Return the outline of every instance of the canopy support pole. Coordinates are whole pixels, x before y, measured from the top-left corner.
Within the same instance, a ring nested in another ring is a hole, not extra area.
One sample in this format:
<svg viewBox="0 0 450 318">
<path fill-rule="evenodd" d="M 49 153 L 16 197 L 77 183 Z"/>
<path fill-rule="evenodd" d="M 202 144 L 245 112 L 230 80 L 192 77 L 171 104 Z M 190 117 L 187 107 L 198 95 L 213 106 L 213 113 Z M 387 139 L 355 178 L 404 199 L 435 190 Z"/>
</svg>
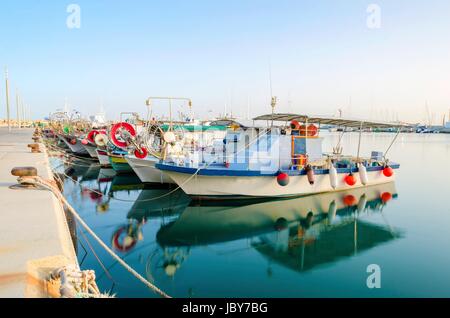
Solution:
<svg viewBox="0 0 450 318">
<path fill-rule="evenodd" d="M 399 127 L 396 134 L 390 144 L 385 152 L 384 156 L 383 157 L 384 161 L 386 161 L 386 158 L 387 154 L 391 148 L 395 141 L 399 135 L 401 131 L 401 127 Z"/>
<path fill-rule="evenodd" d="M 358 142 L 357 159 L 357 163 L 359 162 L 360 156 L 360 149 L 361 143 L 362 133 L 363 123 L 362 121 L 360 125 L 359 138 Z"/>
</svg>

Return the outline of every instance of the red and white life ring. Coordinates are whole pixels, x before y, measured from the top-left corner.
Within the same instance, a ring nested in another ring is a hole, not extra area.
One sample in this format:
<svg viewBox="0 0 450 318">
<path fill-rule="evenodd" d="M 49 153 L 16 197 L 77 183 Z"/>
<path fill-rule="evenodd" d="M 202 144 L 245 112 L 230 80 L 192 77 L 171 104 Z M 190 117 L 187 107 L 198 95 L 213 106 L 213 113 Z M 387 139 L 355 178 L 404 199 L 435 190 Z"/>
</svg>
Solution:
<svg viewBox="0 0 450 318">
<path fill-rule="evenodd" d="M 136 132 L 134 128 L 131 124 L 125 122 L 121 122 L 112 126 L 110 133 L 111 140 L 115 146 L 122 148 L 126 148 L 128 146 L 127 142 L 122 139 L 124 138 L 121 138 L 122 131 L 124 130 L 128 132 L 132 137 L 136 137 Z"/>
<path fill-rule="evenodd" d="M 91 130 L 88 134 L 86 138 L 90 143 L 94 144 L 95 142 L 95 136 L 100 133 L 99 131 L 95 130 Z"/>
</svg>

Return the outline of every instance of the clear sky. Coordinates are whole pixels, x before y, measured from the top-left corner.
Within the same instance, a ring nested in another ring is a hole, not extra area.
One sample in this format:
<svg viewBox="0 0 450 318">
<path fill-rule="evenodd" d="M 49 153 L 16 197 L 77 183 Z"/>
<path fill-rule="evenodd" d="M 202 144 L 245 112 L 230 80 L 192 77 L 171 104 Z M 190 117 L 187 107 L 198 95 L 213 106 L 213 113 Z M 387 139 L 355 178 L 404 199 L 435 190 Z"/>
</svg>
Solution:
<svg viewBox="0 0 450 318">
<path fill-rule="evenodd" d="M 347 0 L 272 1 L 260 0 L 170 0 L 150 1 L 74 0 L 70 1 L 42 0 L 2 0 L 0 4 L 0 65 L 9 67 L 12 96 L 18 87 L 24 99 L 33 109 L 34 117 L 41 117 L 63 106 L 66 97 L 71 106 L 86 114 L 97 112 L 102 101 L 109 118 L 117 118 L 120 111 L 145 111 L 145 99 L 149 96 L 180 96 L 193 98 L 194 112 L 200 117 L 227 111 L 239 116 L 246 116 L 249 104 L 251 116 L 270 112 L 269 63 L 271 67 L 273 95 L 279 96 L 278 112 L 289 111 L 323 115 L 334 114 L 340 107 L 346 115 L 377 119 L 398 119 L 410 121 L 425 121 L 430 117 L 439 123 L 450 108 L 450 1 L 388 0 L 384 1 Z M 67 5 L 77 3 L 81 9 L 81 29 L 67 28 Z M 367 7 L 375 2 L 381 10 L 381 28 L 369 28 Z M 0 117 L 5 117 L 5 90 L 3 79 L 0 86 Z"/>
</svg>

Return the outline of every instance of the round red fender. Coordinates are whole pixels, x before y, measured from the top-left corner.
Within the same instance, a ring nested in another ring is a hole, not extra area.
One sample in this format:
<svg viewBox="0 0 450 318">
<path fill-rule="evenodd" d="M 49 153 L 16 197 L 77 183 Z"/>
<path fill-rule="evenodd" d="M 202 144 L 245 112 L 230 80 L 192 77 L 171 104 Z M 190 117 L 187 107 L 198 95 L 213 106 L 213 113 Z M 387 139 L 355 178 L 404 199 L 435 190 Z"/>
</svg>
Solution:
<svg viewBox="0 0 450 318">
<path fill-rule="evenodd" d="M 389 177 L 393 176 L 394 172 L 392 168 L 388 166 L 386 166 L 383 170 L 383 172 L 384 176 Z"/>
<path fill-rule="evenodd" d="M 347 185 L 352 186 L 354 186 L 356 183 L 356 178 L 352 175 L 354 174 L 350 174 L 346 176 L 344 180 L 345 181 Z"/>
<path fill-rule="evenodd" d="M 74 138 L 70 140 L 70 144 L 75 145 L 77 142 L 78 141 Z"/>
<path fill-rule="evenodd" d="M 86 138 L 89 142 L 94 143 L 95 143 L 95 136 L 100 133 L 100 132 L 96 130 L 93 130 L 89 132 Z"/>
<path fill-rule="evenodd" d="M 119 239 L 122 233 L 127 230 L 127 229 L 126 225 L 125 227 L 122 227 L 115 232 L 113 236 L 112 242 L 113 248 L 121 252 L 126 252 L 133 248 L 136 245 L 137 241 L 137 240 L 133 238 L 131 243 L 127 245 L 123 244 L 123 242 L 120 242 Z"/>
<path fill-rule="evenodd" d="M 317 135 L 318 131 L 317 125 L 316 127 L 314 124 L 310 124 L 307 128 L 307 134 L 309 137 L 313 137 Z"/>
<path fill-rule="evenodd" d="M 134 156 L 135 154 L 136 158 L 143 159 L 147 157 L 148 153 L 147 149 L 144 147 L 139 148 L 141 149 L 136 149 L 134 152 Z"/>
<path fill-rule="evenodd" d="M 87 145 L 89 143 L 87 139 L 84 139 L 80 142 L 84 145 Z"/>
<path fill-rule="evenodd" d="M 289 175 L 283 172 L 280 172 L 277 176 L 277 181 L 280 186 L 287 186 L 289 183 Z"/>
<path fill-rule="evenodd" d="M 388 192 L 383 192 L 381 195 L 381 199 L 383 203 L 385 203 L 391 200 L 392 198 L 392 194 Z"/>
<path fill-rule="evenodd" d="M 344 195 L 343 201 L 344 205 L 348 207 L 350 207 L 356 205 L 357 201 L 356 197 L 350 194 L 345 196 Z"/>
<path fill-rule="evenodd" d="M 120 132 L 118 131 L 123 129 L 129 132 L 132 137 L 136 136 L 136 132 L 132 125 L 123 121 L 112 126 L 110 133 L 111 139 L 114 144 L 118 147 L 122 148 L 126 148 L 127 147 L 127 143 L 125 141 L 121 141 L 117 138 L 117 134 Z"/>
</svg>

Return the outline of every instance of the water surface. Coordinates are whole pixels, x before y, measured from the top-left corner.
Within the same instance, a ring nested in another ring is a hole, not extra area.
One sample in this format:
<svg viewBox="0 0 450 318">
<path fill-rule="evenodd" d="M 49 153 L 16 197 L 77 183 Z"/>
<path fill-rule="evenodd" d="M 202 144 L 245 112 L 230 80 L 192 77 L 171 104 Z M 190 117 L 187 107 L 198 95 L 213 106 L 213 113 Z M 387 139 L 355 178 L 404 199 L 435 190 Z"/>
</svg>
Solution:
<svg viewBox="0 0 450 318">
<path fill-rule="evenodd" d="M 387 156 L 402 166 L 396 173 L 396 183 L 330 194 L 323 194 L 287 200 L 280 200 L 225 203 L 192 202 L 182 191 L 161 187 L 144 187 L 134 175 L 113 176 L 112 171 L 100 168 L 85 161 L 77 161 L 72 166 L 64 165 L 57 168 L 72 177 L 65 179 L 64 194 L 90 226 L 106 242 L 129 264 L 164 291 L 175 297 L 434 297 L 450 297 L 450 252 L 450 210 L 448 202 L 450 195 L 450 134 L 401 134 Z M 77 253 L 83 269 L 95 269 L 101 290 L 111 290 L 119 297 L 157 297 L 127 272 L 78 227 Z M 372 150 L 385 151 L 395 134 L 374 133 L 362 135 L 361 154 L 367 156 Z M 381 289 L 369 289 L 366 284 L 367 268 L 372 263 L 381 267 Z M 343 139 L 344 153 L 356 154 L 358 134 L 346 134 Z M 338 133 L 325 133 L 324 150 L 329 150 L 338 140 Z"/>
</svg>

